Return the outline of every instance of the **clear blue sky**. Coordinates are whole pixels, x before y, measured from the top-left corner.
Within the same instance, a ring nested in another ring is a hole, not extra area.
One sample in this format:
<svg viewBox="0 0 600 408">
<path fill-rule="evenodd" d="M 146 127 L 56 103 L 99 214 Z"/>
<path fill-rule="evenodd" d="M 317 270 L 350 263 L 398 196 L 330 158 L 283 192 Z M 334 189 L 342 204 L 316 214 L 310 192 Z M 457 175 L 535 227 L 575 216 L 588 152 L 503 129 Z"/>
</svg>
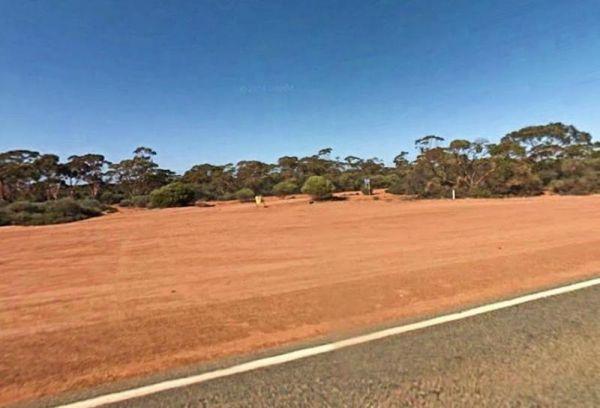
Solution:
<svg viewBox="0 0 600 408">
<path fill-rule="evenodd" d="M 527 125 L 555 121 L 569 122 L 596 135 L 600 134 L 600 23 L 600 3 L 596 0 L 420 0 L 326 1 L 196 0 L 190 1 L 0 0 L 0 150 L 26 148 L 66 155 L 98 151 L 114 161 L 127 157 L 138 144 L 156 148 L 160 165 L 180 171 L 200 162 L 225 163 L 248 159 L 271 161 L 284 154 L 305 155 L 330 146 L 336 155 L 378 156 L 389 162 L 398 151 L 412 149 L 413 139 L 430 133 L 449 138 L 485 137 L 493 141 L 510 130 Z"/>
</svg>

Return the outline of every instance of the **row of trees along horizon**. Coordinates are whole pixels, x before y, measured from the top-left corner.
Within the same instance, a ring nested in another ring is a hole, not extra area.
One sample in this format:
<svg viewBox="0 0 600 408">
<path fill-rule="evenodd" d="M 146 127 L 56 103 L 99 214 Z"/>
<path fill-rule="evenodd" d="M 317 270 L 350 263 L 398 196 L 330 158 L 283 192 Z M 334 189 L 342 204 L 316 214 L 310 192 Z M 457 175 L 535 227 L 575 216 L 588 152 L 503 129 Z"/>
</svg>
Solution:
<svg viewBox="0 0 600 408">
<path fill-rule="evenodd" d="M 155 161 L 156 152 L 147 147 L 139 147 L 133 153 L 133 157 L 113 163 L 100 154 L 89 153 L 70 157 L 63 163 L 57 155 L 25 150 L 14 150 L 0 153 L 0 225 L 20 224 L 33 225 L 65 222 L 88 218 L 114 210 L 113 205 L 144 207 L 166 207 L 190 205 L 199 200 L 230 200 L 251 201 L 255 195 L 274 195 L 283 196 L 305 192 L 317 199 L 326 199 L 335 191 L 353 191 L 362 189 L 364 178 L 370 178 L 371 188 L 385 188 L 390 193 L 408 195 L 420 198 L 449 198 L 454 190 L 457 198 L 472 197 L 497 197 L 538 195 L 548 191 L 559 194 L 590 194 L 600 192 L 600 142 L 594 142 L 589 133 L 561 123 L 551 123 L 546 125 L 530 126 L 508 133 L 495 144 L 483 139 L 458 139 L 448 142 L 442 137 L 431 135 L 415 140 L 416 158 L 410 161 L 406 151 L 399 152 L 390 167 L 378 158 L 363 159 L 358 157 L 331 158 L 332 148 L 326 148 L 308 157 L 285 156 L 272 163 L 250 160 L 225 165 L 197 164 L 181 175 L 160 167 Z"/>
</svg>

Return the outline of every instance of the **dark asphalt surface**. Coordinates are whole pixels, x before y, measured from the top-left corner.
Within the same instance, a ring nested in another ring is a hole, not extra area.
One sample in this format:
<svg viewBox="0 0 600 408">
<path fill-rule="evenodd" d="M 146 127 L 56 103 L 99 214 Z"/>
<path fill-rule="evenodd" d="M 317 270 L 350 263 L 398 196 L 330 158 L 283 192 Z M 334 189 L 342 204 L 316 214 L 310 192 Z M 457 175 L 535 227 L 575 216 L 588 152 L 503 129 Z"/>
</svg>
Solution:
<svg viewBox="0 0 600 408">
<path fill-rule="evenodd" d="M 225 407 L 385 406 L 447 406 L 564 407 L 583 406 L 600 407 L 600 287 L 594 287 L 576 292 L 373 342 L 302 360 L 120 403 L 111 407 Z"/>
</svg>

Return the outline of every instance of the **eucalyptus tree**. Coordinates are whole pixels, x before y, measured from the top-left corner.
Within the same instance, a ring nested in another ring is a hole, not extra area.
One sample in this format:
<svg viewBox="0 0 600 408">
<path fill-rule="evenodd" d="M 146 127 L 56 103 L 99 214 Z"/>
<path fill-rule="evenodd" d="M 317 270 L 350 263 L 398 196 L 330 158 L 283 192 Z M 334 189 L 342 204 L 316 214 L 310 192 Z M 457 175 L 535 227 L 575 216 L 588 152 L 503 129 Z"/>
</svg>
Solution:
<svg viewBox="0 0 600 408">
<path fill-rule="evenodd" d="M 44 200 L 58 200 L 67 172 L 66 165 L 60 163 L 59 156 L 52 154 L 43 154 L 36 158 L 33 164 L 36 170 L 36 183 L 43 192 Z"/>
<path fill-rule="evenodd" d="M 89 153 L 81 156 L 75 155 L 69 157 L 66 165 L 71 180 L 75 180 L 77 184 L 80 182 L 88 187 L 90 196 L 93 198 L 97 197 L 104 182 L 105 174 L 107 168 L 110 164 L 102 154 L 93 154 Z"/>
<path fill-rule="evenodd" d="M 169 170 L 159 168 L 158 164 L 153 159 L 157 152 L 147 147 L 138 147 L 133 153 L 133 158 L 123 160 L 117 163 L 110 164 L 107 174 L 110 178 L 123 192 L 129 196 L 144 195 L 148 194 L 153 190 L 169 183 L 175 180 L 175 173 Z"/>
<path fill-rule="evenodd" d="M 0 153 L 0 200 L 12 201 L 17 198 L 21 198 L 25 197 L 29 194 L 32 185 L 35 181 L 37 172 L 34 164 L 36 160 L 40 155 L 39 152 L 28 150 L 13 150 Z"/>
</svg>

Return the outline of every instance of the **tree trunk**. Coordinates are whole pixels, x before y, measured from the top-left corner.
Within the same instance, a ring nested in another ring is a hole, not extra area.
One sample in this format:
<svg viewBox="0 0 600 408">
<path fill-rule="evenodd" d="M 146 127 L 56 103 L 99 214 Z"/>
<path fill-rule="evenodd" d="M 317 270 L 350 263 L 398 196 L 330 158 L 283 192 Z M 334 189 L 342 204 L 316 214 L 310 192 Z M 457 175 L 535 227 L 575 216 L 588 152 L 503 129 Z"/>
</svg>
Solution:
<svg viewBox="0 0 600 408">
<path fill-rule="evenodd" d="M 98 195 L 100 190 L 100 185 L 97 183 L 92 183 L 90 186 L 90 191 L 92 198 L 96 199 Z"/>
</svg>

